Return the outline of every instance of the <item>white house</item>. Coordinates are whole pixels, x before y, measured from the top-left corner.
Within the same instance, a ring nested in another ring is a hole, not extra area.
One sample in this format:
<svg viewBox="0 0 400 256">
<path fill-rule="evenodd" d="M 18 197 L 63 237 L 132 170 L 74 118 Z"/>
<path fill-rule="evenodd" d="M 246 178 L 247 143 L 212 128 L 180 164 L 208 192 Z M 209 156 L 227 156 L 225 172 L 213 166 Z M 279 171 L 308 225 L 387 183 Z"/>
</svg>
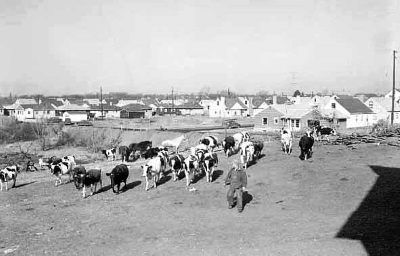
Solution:
<svg viewBox="0 0 400 256">
<path fill-rule="evenodd" d="M 376 114 L 359 100 L 355 98 L 347 98 L 341 99 L 332 97 L 328 103 L 321 109 L 321 113 L 329 118 L 333 119 L 334 124 L 342 128 L 351 128 L 371 126 L 377 119 Z"/>
<path fill-rule="evenodd" d="M 400 90 L 396 88 L 395 91 L 395 101 L 399 101 L 400 99 Z M 392 94 L 392 90 L 389 90 L 391 91 L 384 95 L 386 96 L 384 97 L 391 98 L 393 93 Z"/>
<path fill-rule="evenodd" d="M 376 119 L 374 123 L 375 123 L 379 120 L 384 120 L 390 123 L 391 119 L 392 103 L 392 101 L 391 97 L 372 97 L 363 103 L 372 110 L 377 116 L 377 121 Z M 393 123 L 400 123 L 400 104 L 396 102 L 395 101 L 394 108 L 394 116 Z"/>
<path fill-rule="evenodd" d="M 212 117 L 224 117 L 222 118 L 231 117 L 241 117 L 246 116 L 248 112 L 248 108 L 237 98 L 230 98 L 220 97 L 215 100 L 209 107 L 209 116 Z"/>
<path fill-rule="evenodd" d="M 88 120 L 88 112 L 86 111 L 82 111 L 76 110 L 78 111 L 65 111 L 62 115 L 62 121 L 65 121 L 68 117 L 71 121 L 72 122 L 77 122 L 85 120 Z"/>
</svg>

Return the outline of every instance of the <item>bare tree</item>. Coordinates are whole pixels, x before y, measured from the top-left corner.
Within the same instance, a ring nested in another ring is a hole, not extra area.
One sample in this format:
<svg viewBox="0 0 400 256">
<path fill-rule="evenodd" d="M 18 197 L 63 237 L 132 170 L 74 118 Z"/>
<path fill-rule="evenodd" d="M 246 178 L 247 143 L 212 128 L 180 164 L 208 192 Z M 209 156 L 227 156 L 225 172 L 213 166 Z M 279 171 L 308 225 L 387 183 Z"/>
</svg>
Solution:
<svg viewBox="0 0 400 256">
<path fill-rule="evenodd" d="M 48 125 L 45 119 L 39 119 L 35 124 L 34 122 L 33 129 L 35 134 L 38 139 L 41 146 L 41 149 L 44 151 L 48 145 L 49 141 L 49 134 L 50 134 Z"/>
</svg>

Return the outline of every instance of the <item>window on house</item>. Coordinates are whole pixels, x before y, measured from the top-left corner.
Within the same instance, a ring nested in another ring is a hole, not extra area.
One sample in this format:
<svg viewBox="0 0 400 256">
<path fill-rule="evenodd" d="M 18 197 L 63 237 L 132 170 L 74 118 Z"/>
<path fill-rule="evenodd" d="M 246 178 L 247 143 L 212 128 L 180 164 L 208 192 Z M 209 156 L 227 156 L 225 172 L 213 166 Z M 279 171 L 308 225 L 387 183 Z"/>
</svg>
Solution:
<svg viewBox="0 0 400 256">
<path fill-rule="evenodd" d="M 399 113 L 397 111 L 396 115 L 396 119 L 399 119 Z"/>
<path fill-rule="evenodd" d="M 274 124 L 278 124 L 279 122 L 279 120 L 276 116 L 274 119 Z"/>
<path fill-rule="evenodd" d="M 291 126 L 297 128 L 301 127 L 300 126 L 300 120 L 298 119 L 292 119 L 291 122 Z"/>
<path fill-rule="evenodd" d="M 369 101 L 369 108 L 373 108 L 373 101 L 371 101 L 373 100 Z"/>
<path fill-rule="evenodd" d="M 246 99 L 245 104 L 246 106 L 248 104 Z"/>
<path fill-rule="evenodd" d="M 262 118 L 262 124 L 264 125 L 268 125 L 268 118 Z"/>
<path fill-rule="evenodd" d="M 219 106 L 219 101 L 217 101 L 217 106 Z"/>
<path fill-rule="evenodd" d="M 332 103 L 331 106 L 334 110 L 336 108 L 336 104 L 334 103 Z"/>
<path fill-rule="evenodd" d="M 234 115 L 237 115 L 237 112 L 235 110 Z"/>
<path fill-rule="evenodd" d="M 30 114 L 30 111 L 28 109 L 27 113 Z"/>
</svg>

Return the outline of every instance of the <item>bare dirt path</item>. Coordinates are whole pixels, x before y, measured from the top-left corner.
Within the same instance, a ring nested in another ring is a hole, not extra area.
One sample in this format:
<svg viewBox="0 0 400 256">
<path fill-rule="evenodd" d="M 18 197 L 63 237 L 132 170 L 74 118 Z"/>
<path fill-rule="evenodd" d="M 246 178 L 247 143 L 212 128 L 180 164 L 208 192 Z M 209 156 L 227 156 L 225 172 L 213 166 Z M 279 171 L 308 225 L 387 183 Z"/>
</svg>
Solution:
<svg viewBox="0 0 400 256">
<path fill-rule="evenodd" d="M 105 186 L 101 192 L 84 200 L 71 182 L 56 188 L 49 172 L 22 174 L 18 177 L 16 188 L 0 193 L 0 254 L 4 252 L 10 255 L 395 255 L 399 248 L 400 173 L 397 148 L 388 146 L 360 145 L 353 149 L 343 146 L 316 145 L 313 159 L 302 162 L 298 159 L 298 148 L 294 147 L 293 154 L 289 156 L 283 154 L 278 143 L 273 141 L 265 144 L 264 157 L 247 170 L 249 178 L 247 203 L 242 213 L 227 209 L 226 192 L 223 182 L 231 161 L 238 158 L 237 154 L 227 159 L 219 152 L 220 163 L 212 183 L 207 183 L 203 177 L 189 188 L 196 188 L 196 192 L 189 192 L 184 178 L 174 183 L 169 173 L 160 186 L 145 193 L 139 163 L 132 163 L 127 188 L 123 193 L 115 196 L 109 186 L 109 180 L 103 174 Z M 105 172 L 109 172 L 115 163 L 99 163 Z"/>
</svg>

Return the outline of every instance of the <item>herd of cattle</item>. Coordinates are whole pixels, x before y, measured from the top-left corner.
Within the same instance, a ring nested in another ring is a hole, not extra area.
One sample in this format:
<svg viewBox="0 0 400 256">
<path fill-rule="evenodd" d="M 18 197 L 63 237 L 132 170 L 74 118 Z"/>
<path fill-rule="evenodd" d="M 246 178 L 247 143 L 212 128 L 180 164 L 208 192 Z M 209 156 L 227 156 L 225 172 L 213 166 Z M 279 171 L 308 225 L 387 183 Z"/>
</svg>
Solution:
<svg viewBox="0 0 400 256">
<path fill-rule="evenodd" d="M 186 185 L 189 186 L 198 174 L 205 172 L 207 182 L 212 182 L 214 169 L 218 166 L 218 157 L 215 151 L 218 147 L 222 147 L 227 158 L 239 152 L 240 161 L 243 168 L 246 169 L 250 164 L 254 164 L 256 160 L 260 158 L 264 143 L 259 140 L 253 140 L 248 132 L 244 131 L 227 137 L 220 143 L 217 137 L 211 135 L 201 139 L 198 145 L 191 147 L 188 157 L 179 152 L 179 146 L 188 138 L 184 135 L 180 136 L 174 139 L 163 141 L 160 147 L 153 147 L 152 141 L 143 141 L 139 143 L 133 143 L 128 146 L 120 146 L 117 151 L 123 162 L 128 162 L 132 158 L 142 157 L 148 161 L 141 166 L 142 174 L 146 181 L 145 190 L 148 191 L 150 180 L 155 188 L 162 177 L 170 170 L 174 181 L 178 180 L 179 175 L 184 171 L 186 179 Z M 70 181 L 73 180 L 77 189 L 82 189 L 82 196 L 86 198 L 86 189 L 90 186 L 91 196 L 96 190 L 98 184 L 102 187 L 101 169 L 92 169 L 86 170 L 84 166 L 77 165 L 74 156 L 66 156 L 60 159 L 54 156 L 46 161 L 39 159 L 39 165 L 42 169 L 45 165 L 50 169 L 52 174 L 56 177 L 55 186 L 62 183 L 62 177 L 68 175 Z M 299 145 L 301 153 L 299 159 L 304 160 L 311 157 L 314 140 L 319 140 L 321 137 L 336 133 L 330 128 L 314 128 L 301 137 L 299 141 Z M 125 186 L 129 175 L 129 167 L 123 163 L 115 166 L 106 176 L 110 176 L 111 186 L 114 193 L 119 193 L 122 182 Z M 3 190 L 3 182 L 8 190 L 8 181 L 13 181 L 13 187 L 15 186 L 17 174 L 20 170 L 20 166 L 16 164 L 0 170 L 0 178 L 1 190 Z M 281 129 L 281 134 L 282 150 L 288 155 L 292 153 L 293 137 L 293 133 L 289 130 Z M 116 160 L 117 152 L 116 147 L 102 151 L 108 161 L 112 161 Z M 171 153 L 167 149 L 172 147 L 176 151 Z"/>
</svg>

